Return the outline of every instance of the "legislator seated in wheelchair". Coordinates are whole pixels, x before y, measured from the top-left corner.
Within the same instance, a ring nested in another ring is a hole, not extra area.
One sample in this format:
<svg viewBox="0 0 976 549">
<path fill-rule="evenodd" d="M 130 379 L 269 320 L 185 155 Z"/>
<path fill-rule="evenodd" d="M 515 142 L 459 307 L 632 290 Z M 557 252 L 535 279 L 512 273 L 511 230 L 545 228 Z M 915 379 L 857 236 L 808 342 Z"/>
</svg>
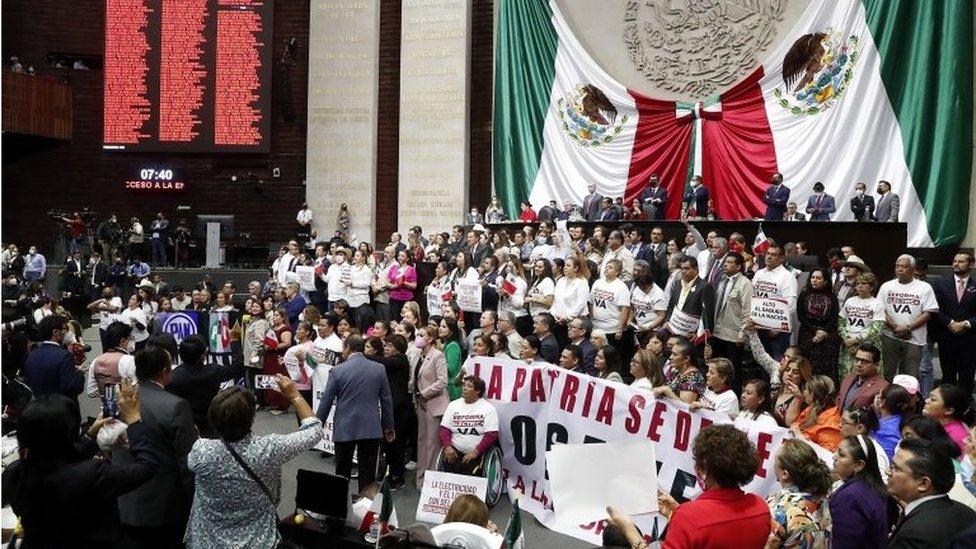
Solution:
<svg viewBox="0 0 976 549">
<path fill-rule="evenodd" d="M 439 430 L 439 437 L 442 448 L 437 460 L 436 470 L 460 474 L 486 477 L 488 481 L 488 491 L 485 500 L 490 507 L 496 503 L 501 494 L 501 452 L 497 444 L 498 438 L 498 415 L 493 405 L 483 398 L 486 389 L 484 380 L 473 376 L 467 376 L 463 381 L 462 398 L 450 402 L 444 413 Z"/>
</svg>

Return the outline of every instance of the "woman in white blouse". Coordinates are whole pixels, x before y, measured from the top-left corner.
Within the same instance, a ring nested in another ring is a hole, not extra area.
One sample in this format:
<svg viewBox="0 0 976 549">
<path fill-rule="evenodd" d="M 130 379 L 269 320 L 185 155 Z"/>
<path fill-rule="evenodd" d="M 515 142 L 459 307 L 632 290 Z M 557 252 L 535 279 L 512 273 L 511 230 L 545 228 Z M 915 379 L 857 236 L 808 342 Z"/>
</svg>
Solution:
<svg viewBox="0 0 976 549">
<path fill-rule="evenodd" d="M 435 311 L 439 311 L 444 301 L 444 296 L 452 291 L 452 286 L 451 281 L 448 275 L 450 269 L 448 263 L 440 260 L 435 266 L 434 279 L 429 283 L 425 289 L 425 295 L 427 302 L 427 309 L 430 314 L 436 314 Z"/>
<path fill-rule="evenodd" d="M 454 288 L 456 294 L 456 284 L 459 279 L 473 280 L 477 280 L 479 276 L 477 271 L 473 264 L 472 256 L 467 252 L 457 252 L 455 259 L 456 267 L 451 273 L 449 279 Z"/>
<path fill-rule="evenodd" d="M 498 277 L 496 284 L 498 290 L 499 300 L 497 310 L 500 317 L 503 313 L 510 312 L 515 316 L 515 326 L 518 331 L 520 323 L 531 329 L 531 319 L 525 307 L 525 300 L 527 293 L 527 284 L 521 262 L 516 255 L 509 255 L 505 265 Z"/>
<path fill-rule="evenodd" d="M 549 312 L 554 299 L 555 282 L 553 281 L 550 262 L 545 259 L 538 259 L 533 262 L 532 275 L 532 281 L 527 289 L 525 301 L 531 317 L 533 317 L 542 312 Z M 516 325 L 520 335 L 528 335 L 531 331 L 531 326 L 527 327 L 527 331 L 523 332 L 526 327 Z"/>
<path fill-rule="evenodd" d="M 349 278 L 345 286 L 345 298 L 349 306 L 351 315 L 360 331 L 364 333 L 373 320 L 373 313 L 363 308 L 369 304 L 369 292 L 373 279 L 373 270 L 369 267 L 367 255 L 362 249 L 357 249 L 354 253 Z"/>
<path fill-rule="evenodd" d="M 143 349 L 149 336 L 148 329 L 148 319 L 145 312 L 142 307 L 142 297 L 138 294 L 133 294 L 128 301 L 128 307 L 119 314 L 119 320 L 128 324 L 133 327 L 132 337 L 135 342 L 136 350 Z"/>
<path fill-rule="evenodd" d="M 589 285 L 587 281 L 589 277 L 589 271 L 586 262 L 576 257 L 571 257 L 566 260 L 563 272 L 564 276 L 555 283 L 554 297 L 550 311 L 557 323 L 565 326 L 568 321 L 580 316 L 588 316 L 587 306 L 589 295 Z"/>
</svg>

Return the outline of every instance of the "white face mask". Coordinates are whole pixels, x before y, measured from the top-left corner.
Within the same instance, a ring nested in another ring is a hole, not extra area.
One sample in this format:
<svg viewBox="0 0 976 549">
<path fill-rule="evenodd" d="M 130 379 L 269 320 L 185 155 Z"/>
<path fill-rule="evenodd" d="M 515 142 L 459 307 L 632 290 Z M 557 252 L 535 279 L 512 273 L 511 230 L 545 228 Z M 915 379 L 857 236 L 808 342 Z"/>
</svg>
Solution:
<svg viewBox="0 0 976 549">
<path fill-rule="evenodd" d="M 134 340 L 128 340 L 125 349 L 128 353 L 133 353 L 135 350 L 135 344 Z"/>
<path fill-rule="evenodd" d="M 62 343 L 66 346 L 76 343 L 74 332 L 69 331 L 65 333 Z"/>
<path fill-rule="evenodd" d="M 857 190 L 855 192 L 857 196 L 861 196 L 864 194 L 864 190 L 862 189 L 855 189 Z"/>
</svg>

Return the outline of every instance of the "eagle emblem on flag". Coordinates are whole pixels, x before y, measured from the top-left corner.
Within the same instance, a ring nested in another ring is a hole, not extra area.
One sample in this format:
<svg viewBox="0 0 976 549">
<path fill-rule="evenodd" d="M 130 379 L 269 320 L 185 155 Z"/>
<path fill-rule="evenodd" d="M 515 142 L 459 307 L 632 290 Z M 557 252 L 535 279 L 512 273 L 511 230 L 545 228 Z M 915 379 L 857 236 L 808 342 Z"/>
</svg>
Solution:
<svg viewBox="0 0 976 549">
<path fill-rule="evenodd" d="M 814 115 L 832 107 L 843 95 L 853 77 L 860 52 L 859 36 L 853 35 L 846 38 L 840 33 L 829 30 L 822 32 L 807 33 L 796 40 L 784 58 L 782 66 L 783 85 L 775 87 L 773 93 L 779 105 L 795 116 Z"/>
<path fill-rule="evenodd" d="M 556 108 L 563 129 L 567 136 L 583 147 L 597 147 L 610 142 L 621 132 L 628 119 L 628 115 L 618 115 L 617 108 L 601 89 L 592 84 L 581 84 L 558 100 Z"/>
</svg>

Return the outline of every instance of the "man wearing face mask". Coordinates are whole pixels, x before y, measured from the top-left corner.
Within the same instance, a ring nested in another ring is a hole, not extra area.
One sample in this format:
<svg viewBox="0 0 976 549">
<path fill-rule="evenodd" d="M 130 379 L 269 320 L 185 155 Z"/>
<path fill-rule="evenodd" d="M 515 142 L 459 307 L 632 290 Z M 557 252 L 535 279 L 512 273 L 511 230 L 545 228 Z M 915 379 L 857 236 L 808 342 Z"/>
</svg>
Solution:
<svg viewBox="0 0 976 549">
<path fill-rule="evenodd" d="M 879 222 L 898 222 L 899 208 L 900 201 L 899 196 L 891 191 L 891 186 L 888 181 L 882 180 L 878 182 L 877 189 L 879 196 L 877 202 L 875 219 Z"/>
<path fill-rule="evenodd" d="M 823 183 L 818 181 L 814 185 L 814 190 L 815 194 L 808 199 L 806 210 L 810 217 L 810 221 L 830 221 L 830 215 L 836 212 L 835 200 L 833 196 L 825 193 Z"/>
<path fill-rule="evenodd" d="M 861 222 L 874 221 L 874 214 L 875 204 L 873 196 L 866 193 L 866 185 L 862 182 L 857 182 L 855 186 L 855 195 L 850 202 L 850 208 L 855 220 Z"/>
<path fill-rule="evenodd" d="M 24 375 L 29 386 L 36 396 L 47 394 L 61 394 L 75 402 L 84 387 L 84 378 L 82 372 L 78 370 L 70 353 L 64 348 L 66 335 L 69 331 L 66 317 L 55 314 L 43 318 L 38 324 L 38 335 L 42 343 L 28 355 L 24 367 Z"/>
<path fill-rule="evenodd" d="M 472 207 L 469 213 L 465 215 L 465 225 L 471 225 L 484 223 L 484 218 L 483 216 L 476 207 Z"/>
<path fill-rule="evenodd" d="M 45 279 L 47 265 L 45 257 L 37 250 L 36 246 L 31 246 L 25 259 L 24 274 L 24 280 L 28 283 Z"/>
<path fill-rule="evenodd" d="M 365 342 L 361 336 L 351 334 L 344 343 L 342 354 L 344 361 L 332 369 L 316 414 L 324 423 L 335 405 L 334 428 L 336 474 L 349 478 L 351 473 L 353 453 L 357 451 L 359 492 L 376 480 L 376 465 L 381 438 L 392 443 L 395 439 L 392 397 L 384 365 L 364 357 Z"/>
</svg>

